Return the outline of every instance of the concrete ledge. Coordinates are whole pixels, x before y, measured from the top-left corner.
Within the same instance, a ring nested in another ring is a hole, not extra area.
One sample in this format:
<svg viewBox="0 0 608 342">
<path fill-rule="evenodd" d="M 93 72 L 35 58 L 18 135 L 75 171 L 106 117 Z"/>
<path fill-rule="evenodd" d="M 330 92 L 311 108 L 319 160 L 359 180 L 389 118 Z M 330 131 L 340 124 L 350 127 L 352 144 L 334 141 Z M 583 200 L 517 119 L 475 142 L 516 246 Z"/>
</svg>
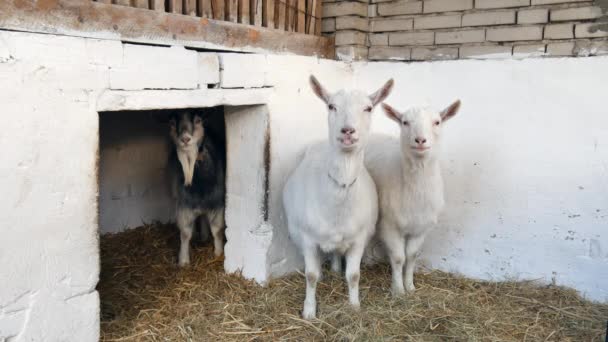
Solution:
<svg viewBox="0 0 608 342">
<path fill-rule="evenodd" d="M 266 104 L 273 90 L 272 88 L 258 88 L 256 89 L 208 89 L 186 90 L 158 90 L 124 91 L 108 90 L 103 92 L 100 96 L 97 102 L 97 111 L 142 110 L 210 107 L 222 105 L 235 106 Z"/>
</svg>

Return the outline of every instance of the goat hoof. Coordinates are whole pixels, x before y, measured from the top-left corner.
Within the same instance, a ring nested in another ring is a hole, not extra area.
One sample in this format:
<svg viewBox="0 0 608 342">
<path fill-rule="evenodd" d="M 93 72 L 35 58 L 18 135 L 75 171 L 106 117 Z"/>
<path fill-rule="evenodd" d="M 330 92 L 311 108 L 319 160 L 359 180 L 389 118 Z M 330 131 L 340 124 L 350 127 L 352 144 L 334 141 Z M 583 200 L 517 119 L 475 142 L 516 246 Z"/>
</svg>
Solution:
<svg viewBox="0 0 608 342">
<path fill-rule="evenodd" d="M 412 284 L 406 286 L 406 290 L 408 294 L 412 294 L 414 293 L 416 289 L 414 285 Z"/>
<path fill-rule="evenodd" d="M 307 320 L 312 320 L 316 318 L 316 315 L 315 310 L 308 310 L 305 308 L 303 312 L 302 317 Z"/>
<path fill-rule="evenodd" d="M 207 265 L 215 264 L 216 263 L 220 263 L 224 261 L 225 259 L 224 254 L 220 254 L 219 256 L 215 256 L 213 259 L 208 262 L 207 261 Z"/>
<path fill-rule="evenodd" d="M 358 302 L 354 303 L 350 303 L 351 307 L 354 311 L 360 311 L 360 303 Z"/>
<path fill-rule="evenodd" d="M 190 264 L 190 262 L 188 261 L 180 261 L 178 264 L 179 267 L 181 268 L 185 268 L 189 266 Z"/>
<path fill-rule="evenodd" d="M 400 297 L 405 295 L 405 293 L 404 289 L 400 288 L 401 289 L 392 289 L 392 291 L 391 292 L 393 297 Z"/>
</svg>

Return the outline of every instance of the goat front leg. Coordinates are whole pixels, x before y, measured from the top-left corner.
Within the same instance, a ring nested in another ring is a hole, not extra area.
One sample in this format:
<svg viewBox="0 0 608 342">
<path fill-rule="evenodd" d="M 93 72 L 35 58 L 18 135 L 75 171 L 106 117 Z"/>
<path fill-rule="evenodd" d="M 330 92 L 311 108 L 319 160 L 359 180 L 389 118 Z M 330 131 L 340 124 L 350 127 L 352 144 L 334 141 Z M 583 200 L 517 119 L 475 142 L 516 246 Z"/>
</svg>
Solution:
<svg viewBox="0 0 608 342">
<path fill-rule="evenodd" d="M 213 237 L 214 243 L 214 254 L 216 258 L 221 256 L 223 254 L 224 242 L 224 231 L 225 225 L 224 212 L 224 208 L 222 208 L 208 215 L 210 228 Z"/>
<path fill-rule="evenodd" d="M 394 296 L 400 296 L 405 294 L 405 290 L 403 284 L 403 269 L 405 262 L 405 243 L 404 238 L 400 233 L 396 227 L 381 227 L 380 236 L 387 250 L 388 258 L 389 256 L 392 272 L 392 292 Z"/>
<path fill-rule="evenodd" d="M 414 292 L 415 288 L 413 280 L 413 276 L 417 257 L 425 238 L 425 233 L 417 236 L 409 236 L 406 243 L 405 248 L 406 261 L 405 268 L 405 276 L 404 280 L 405 284 L 405 287 L 408 292 Z"/>
<path fill-rule="evenodd" d="M 178 259 L 178 264 L 181 268 L 187 266 L 190 262 L 190 257 L 189 252 L 190 242 L 194 228 L 194 222 L 196 218 L 193 211 L 187 208 L 178 208 L 176 217 L 177 225 L 180 231 L 180 249 Z"/>
<path fill-rule="evenodd" d="M 306 293 L 303 310 L 303 318 L 308 320 L 316 318 L 316 287 L 321 275 L 321 265 L 319 251 L 317 247 L 313 245 L 308 245 L 303 250 L 305 265 L 306 287 Z"/>
<path fill-rule="evenodd" d="M 365 243 L 359 243 L 361 244 L 356 244 L 349 249 L 346 254 L 346 270 L 345 274 L 348 285 L 349 297 L 349 302 L 353 308 L 358 309 L 360 308 L 359 291 L 360 271 L 360 267 L 361 261 L 365 248 Z"/>
</svg>

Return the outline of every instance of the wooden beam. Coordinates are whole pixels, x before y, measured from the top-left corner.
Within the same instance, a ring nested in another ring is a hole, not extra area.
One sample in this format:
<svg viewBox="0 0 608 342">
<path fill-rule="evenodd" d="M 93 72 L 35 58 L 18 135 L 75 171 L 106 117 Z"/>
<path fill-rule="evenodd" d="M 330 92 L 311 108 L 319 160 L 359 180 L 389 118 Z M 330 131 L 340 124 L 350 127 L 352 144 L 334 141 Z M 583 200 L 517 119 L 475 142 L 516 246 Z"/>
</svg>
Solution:
<svg viewBox="0 0 608 342">
<path fill-rule="evenodd" d="M 131 4 L 130 0 L 115 0 L 115 4 L 118 5 L 127 6 L 131 6 Z"/>
<path fill-rule="evenodd" d="M 105 4 L 99 2 L 76 0 L 56 0 L 50 1 L 28 0 L 1 0 L 0 5 L 0 29 L 54 34 L 142 43 L 166 45 L 178 44 L 193 48 L 253 52 L 266 52 L 287 53 L 303 55 L 314 55 L 327 58 L 334 58 L 333 39 L 323 37 L 292 33 L 201 18 L 153 11 L 145 11 L 135 8 Z"/>
</svg>

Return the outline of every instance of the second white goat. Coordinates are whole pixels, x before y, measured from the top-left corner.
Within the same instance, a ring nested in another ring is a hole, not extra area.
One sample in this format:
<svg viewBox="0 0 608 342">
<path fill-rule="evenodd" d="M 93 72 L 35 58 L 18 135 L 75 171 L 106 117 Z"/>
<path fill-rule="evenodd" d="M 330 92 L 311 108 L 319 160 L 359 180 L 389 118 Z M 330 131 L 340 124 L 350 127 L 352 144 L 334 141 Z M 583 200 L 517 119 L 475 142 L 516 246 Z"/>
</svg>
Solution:
<svg viewBox="0 0 608 342">
<path fill-rule="evenodd" d="M 364 149 L 368 139 L 373 108 L 388 96 L 393 86 L 393 79 L 389 80 L 380 90 L 368 96 L 360 91 L 341 91 L 331 94 L 311 75 L 310 82 L 314 93 L 327 104 L 328 112 L 329 140 L 315 144 L 308 148 L 302 160 L 288 179 L 283 191 L 283 200 L 290 236 L 303 255 L 305 263 L 306 291 L 303 313 L 304 319 L 313 319 L 316 315 L 316 286 L 321 276 L 321 253 L 332 253 L 334 257 L 332 264 L 333 271 L 341 270 L 341 255 L 346 257 L 346 279 L 348 284 L 350 304 L 357 309 L 360 305 L 359 294 L 360 262 L 366 246 L 373 234 L 377 217 L 377 194 L 375 186 L 364 166 Z"/>
<path fill-rule="evenodd" d="M 373 136 L 367 148 L 365 164 L 377 186 L 380 212 L 377 227 L 377 236 L 384 243 L 392 268 L 392 291 L 394 295 L 401 295 L 415 290 L 413 275 L 417 255 L 429 230 L 437 223 L 438 217 L 444 205 L 443 183 L 438 160 L 439 146 L 443 124 L 457 113 L 461 102 L 457 101 L 442 111 L 433 110 L 429 108 L 412 108 L 402 113 L 387 104 L 382 105 L 386 115 L 400 125 L 401 131 L 400 139 L 387 136 Z M 402 276 L 405 267 L 405 278 Z"/>
</svg>

